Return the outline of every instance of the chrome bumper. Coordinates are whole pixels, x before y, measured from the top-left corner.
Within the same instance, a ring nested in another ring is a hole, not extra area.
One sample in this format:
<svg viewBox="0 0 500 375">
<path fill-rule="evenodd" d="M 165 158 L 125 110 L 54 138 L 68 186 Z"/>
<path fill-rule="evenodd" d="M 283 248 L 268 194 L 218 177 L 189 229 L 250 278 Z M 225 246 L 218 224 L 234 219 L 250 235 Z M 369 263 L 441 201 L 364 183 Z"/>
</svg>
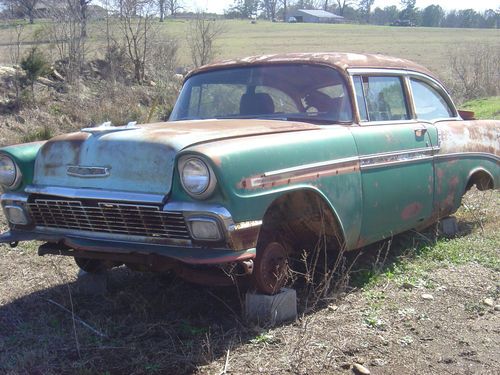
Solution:
<svg viewBox="0 0 500 375">
<path fill-rule="evenodd" d="M 11 225 L 11 231 L 0 236 L 0 243 L 10 243 L 33 240 L 64 243 L 66 246 L 83 250 L 96 250 L 110 252 L 126 252 L 153 253 L 167 256 L 191 263 L 197 263 L 197 259 L 206 264 L 206 257 L 217 260 L 226 259 L 252 258 L 255 253 L 255 248 L 262 221 L 250 221 L 235 224 L 228 210 L 221 206 L 201 202 L 197 203 L 185 202 L 168 202 L 162 206 L 162 212 L 174 212 L 182 215 L 188 228 L 191 220 L 208 218 L 217 222 L 222 233 L 222 241 L 195 240 L 191 234 L 189 238 L 161 238 L 150 236 L 142 236 L 119 233 L 110 233 L 88 230 L 60 228 L 30 225 L 25 226 Z M 0 198 L 2 207 L 9 205 L 17 205 L 25 210 L 31 218 L 27 194 L 5 193 Z M 98 197 L 95 191 L 89 192 L 84 189 L 78 189 L 78 192 L 68 190 L 62 198 L 80 199 L 79 193 L 88 199 L 90 192 L 92 199 L 112 201 L 118 197 L 115 193 L 100 192 Z M 55 191 L 43 188 L 45 194 L 52 193 L 51 197 L 60 198 L 54 195 Z M 42 190 L 36 190 L 38 194 Z"/>
</svg>

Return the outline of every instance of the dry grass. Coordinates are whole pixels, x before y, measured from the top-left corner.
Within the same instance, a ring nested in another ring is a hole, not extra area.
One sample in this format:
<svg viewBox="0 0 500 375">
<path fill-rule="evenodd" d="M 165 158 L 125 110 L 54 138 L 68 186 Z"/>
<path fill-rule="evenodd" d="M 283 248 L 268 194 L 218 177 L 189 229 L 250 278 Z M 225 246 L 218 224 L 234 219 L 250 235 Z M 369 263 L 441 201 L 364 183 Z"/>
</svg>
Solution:
<svg viewBox="0 0 500 375">
<path fill-rule="evenodd" d="M 77 269 L 71 259 L 55 256 L 37 257 L 35 243 L 22 244 L 16 249 L 3 248 L 0 257 L 0 372 L 20 374 L 64 373 L 81 374 L 221 373 L 224 368 L 232 374 L 254 373 L 275 374 L 279 373 L 316 374 L 346 372 L 353 362 L 364 362 L 374 374 L 451 372 L 456 373 L 478 372 L 493 373 L 499 370 L 498 351 L 497 312 L 481 303 L 485 297 L 499 298 L 499 236 L 496 230 L 500 201 L 499 192 L 470 193 L 458 214 L 461 233 L 454 239 L 435 237 L 433 229 L 422 234 L 408 233 L 394 238 L 390 247 L 377 245 L 363 250 L 351 274 L 351 281 L 345 290 L 338 292 L 336 298 L 314 310 L 303 313 L 296 323 L 271 329 L 246 325 L 241 318 L 240 296 L 234 288 L 219 289 L 190 285 L 166 275 L 134 273 L 122 267 L 109 272 L 108 292 L 102 296 L 90 296 L 78 293 Z M 55 302 L 70 310 L 94 330 L 72 320 L 72 315 L 49 301 Z M 433 293 L 434 301 L 421 300 L 421 293 Z M 104 333 L 105 337 L 96 334 L 93 330 Z M 413 286 L 408 289 L 402 287 L 408 283 Z M 385 250 L 377 256 L 379 247 Z"/>
</svg>

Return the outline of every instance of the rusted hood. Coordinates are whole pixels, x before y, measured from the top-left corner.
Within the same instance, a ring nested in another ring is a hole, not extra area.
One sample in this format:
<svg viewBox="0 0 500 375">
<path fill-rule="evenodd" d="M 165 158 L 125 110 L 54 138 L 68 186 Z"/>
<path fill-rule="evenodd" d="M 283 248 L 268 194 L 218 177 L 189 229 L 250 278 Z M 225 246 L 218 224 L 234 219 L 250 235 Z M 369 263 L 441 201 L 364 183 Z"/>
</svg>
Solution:
<svg viewBox="0 0 500 375">
<path fill-rule="evenodd" d="M 57 186 L 77 188 L 90 188 L 159 194 L 166 194 L 170 191 L 175 159 L 177 152 L 191 145 L 229 138 L 273 133 L 319 129 L 317 125 L 271 120 L 246 120 L 207 120 L 150 124 L 130 128 L 122 127 L 98 128 L 56 137 L 47 142 L 39 152 L 35 163 L 34 184 L 41 186 Z"/>
</svg>

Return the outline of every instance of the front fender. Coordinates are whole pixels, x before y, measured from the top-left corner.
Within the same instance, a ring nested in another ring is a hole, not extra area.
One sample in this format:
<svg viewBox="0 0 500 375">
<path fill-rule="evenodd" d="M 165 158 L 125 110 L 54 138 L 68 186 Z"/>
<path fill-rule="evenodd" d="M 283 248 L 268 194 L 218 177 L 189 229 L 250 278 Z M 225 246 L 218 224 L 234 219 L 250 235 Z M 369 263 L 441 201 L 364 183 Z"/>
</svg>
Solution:
<svg viewBox="0 0 500 375">
<path fill-rule="evenodd" d="M 40 149 L 46 141 L 41 141 L 37 142 L 34 142 L 10 146 L 0 148 L 0 152 L 9 156 L 17 163 L 22 175 L 22 183 L 15 189 L 8 191 L 17 192 L 24 191 L 24 188 L 32 183 L 34 172 L 34 166 L 36 157 Z"/>
<path fill-rule="evenodd" d="M 182 155 L 189 153 L 201 156 L 211 164 L 218 181 L 217 191 L 213 199 L 217 200 L 229 210 L 235 222 L 241 222 L 262 219 L 269 206 L 277 199 L 285 194 L 305 189 L 318 193 L 335 214 L 344 234 L 347 247 L 353 248 L 358 238 L 361 225 L 362 193 L 357 149 L 351 134 L 346 127 L 334 126 L 330 128 L 307 132 L 247 137 L 221 141 L 195 146 L 183 150 Z"/>
</svg>

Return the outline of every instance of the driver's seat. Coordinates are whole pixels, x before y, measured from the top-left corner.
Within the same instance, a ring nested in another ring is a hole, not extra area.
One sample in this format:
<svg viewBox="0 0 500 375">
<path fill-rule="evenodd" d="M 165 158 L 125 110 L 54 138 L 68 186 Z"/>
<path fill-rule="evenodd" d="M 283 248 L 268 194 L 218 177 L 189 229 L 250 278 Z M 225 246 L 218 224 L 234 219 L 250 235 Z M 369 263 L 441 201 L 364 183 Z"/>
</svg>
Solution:
<svg viewBox="0 0 500 375">
<path fill-rule="evenodd" d="M 246 93 L 241 96 L 240 102 L 240 115 L 249 115 L 270 114 L 274 113 L 275 106 L 273 101 L 270 95 L 266 93 Z"/>
</svg>

